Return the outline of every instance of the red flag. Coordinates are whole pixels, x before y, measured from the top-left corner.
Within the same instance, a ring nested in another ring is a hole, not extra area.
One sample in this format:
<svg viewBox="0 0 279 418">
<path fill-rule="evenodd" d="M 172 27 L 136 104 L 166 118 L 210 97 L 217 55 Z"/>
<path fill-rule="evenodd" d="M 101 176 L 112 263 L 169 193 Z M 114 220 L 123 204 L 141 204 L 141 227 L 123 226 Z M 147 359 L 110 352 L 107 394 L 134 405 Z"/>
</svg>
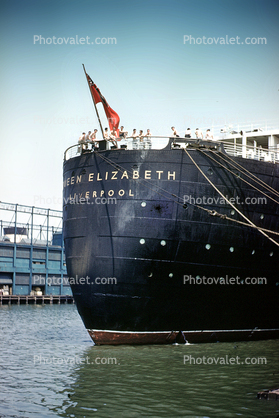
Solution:
<svg viewBox="0 0 279 418">
<path fill-rule="evenodd" d="M 88 74 L 86 74 L 91 91 L 95 102 L 95 104 L 102 102 L 108 121 L 109 126 L 111 131 L 115 128 L 118 134 L 119 131 L 118 126 L 119 126 L 120 118 L 118 114 L 109 106 L 106 100 L 98 88 L 93 82 L 91 78 L 90 78 Z"/>
</svg>

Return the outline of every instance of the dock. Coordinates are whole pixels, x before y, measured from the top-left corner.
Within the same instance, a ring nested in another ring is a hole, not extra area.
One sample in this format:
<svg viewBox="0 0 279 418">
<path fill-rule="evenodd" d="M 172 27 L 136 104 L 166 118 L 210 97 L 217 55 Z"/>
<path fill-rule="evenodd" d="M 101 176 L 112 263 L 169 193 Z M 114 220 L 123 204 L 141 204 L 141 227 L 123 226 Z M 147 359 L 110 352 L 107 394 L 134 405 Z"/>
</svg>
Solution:
<svg viewBox="0 0 279 418">
<path fill-rule="evenodd" d="M 40 208 L 10 203 L 0 202 L 0 293 L 4 296 L 14 295 L 23 296 L 28 296 L 27 303 L 32 303 L 35 299 L 31 296 L 61 296 L 59 300 L 63 300 L 62 296 L 67 295 L 72 295 L 67 273 L 63 241 L 62 212 L 56 210 Z M 47 298 L 46 301 L 55 299 Z M 23 298 L 24 303 L 27 298 Z M 15 299 L 11 299 L 12 304 Z"/>
<path fill-rule="evenodd" d="M 29 304 L 74 304 L 74 300 L 73 296 L 67 295 L 44 295 L 40 296 L 30 295 L 0 295 L 0 306 L 3 305 L 8 305 L 15 304 L 19 305 L 24 304 L 28 305 Z"/>
</svg>

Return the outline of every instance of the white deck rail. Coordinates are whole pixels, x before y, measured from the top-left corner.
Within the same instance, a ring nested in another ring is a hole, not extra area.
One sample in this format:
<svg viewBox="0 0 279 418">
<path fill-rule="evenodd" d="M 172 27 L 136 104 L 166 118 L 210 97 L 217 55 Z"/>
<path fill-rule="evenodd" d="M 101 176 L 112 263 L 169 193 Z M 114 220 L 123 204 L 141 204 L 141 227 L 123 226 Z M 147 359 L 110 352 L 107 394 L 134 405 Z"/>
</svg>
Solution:
<svg viewBox="0 0 279 418">
<path fill-rule="evenodd" d="M 230 134 L 225 139 L 221 138 L 211 141 L 218 144 L 218 143 L 222 142 L 228 155 L 250 159 L 275 163 L 279 163 L 279 130 L 275 131 L 260 132 L 259 131 L 247 133 L 247 132 L 242 135 L 238 134 Z M 194 138 L 189 139 L 181 137 L 178 138 L 161 136 L 153 136 L 151 137 L 146 137 L 142 139 L 129 137 L 117 142 L 118 146 L 118 149 L 137 150 L 150 150 L 148 149 L 159 150 L 165 148 L 168 144 L 170 139 L 177 140 L 178 145 L 177 148 L 186 146 L 187 142 L 195 142 Z M 80 144 L 76 144 L 68 148 L 64 154 L 64 160 L 66 161 L 70 159 L 93 151 L 94 147 L 90 142 Z M 105 146 L 107 150 L 111 149 L 116 150 L 111 142 L 108 140 Z M 248 145 L 247 140 L 252 141 L 253 145 Z"/>
<path fill-rule="evenodd" d="M 232 156 L 239 157 L 261 161 L 274 162 L 272 163 L 279 162 L 279 147 L 277 150 L 275 147 L 270 149 L 239 144 L 232 143 L 224 141 L 219 141 L 224 144 L 224 148 L 228 155 Z"/>
</svg>

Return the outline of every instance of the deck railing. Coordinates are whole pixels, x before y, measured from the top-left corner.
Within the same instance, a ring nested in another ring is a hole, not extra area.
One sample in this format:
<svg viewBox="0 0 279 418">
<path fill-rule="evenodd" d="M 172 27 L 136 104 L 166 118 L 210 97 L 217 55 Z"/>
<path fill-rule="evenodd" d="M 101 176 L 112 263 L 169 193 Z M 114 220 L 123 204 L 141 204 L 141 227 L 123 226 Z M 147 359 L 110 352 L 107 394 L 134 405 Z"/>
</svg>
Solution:
<svg viewBox="0 0 279 418">
<path fill-rule="evenodd" d="M 272 163 L 279 162 L 279 148 L 275 147 L 265 148 L 237 143 L 233 138 L 219 139 L 215 140 L 211 141 L 217 143 L 222 142 L 228 155 L 261 161 L 274 162 Z M 158 136 L 147 137 L 142 139 L 129 137 L 117 142 L 119 149 L 123 148 L 129 150 L 133 150 L 162 149 L 166 147 L 171 139 L 175 142 L 179 143 L 178 147 L 185 147 L 186 142 L 196 142 L 192 137 L 190 141 L 186 138 L 181 137 L 177 138 Z M 94 151 L 94 146 L 89 142 L 82 144 L 75 144 L 67 149 L 64 154 L 64 160 L 66 161 L 72 158 L 79 156 L 83 153 L 85 154 Z M 109 140 L 105 145 L 106 149 L 115 149 Z M 239 134 L 238 137 L 242 138 Z"/>
<path fill-rule="evenodd" d="M 166 147 L 169 141 L 170 137 L 160 136 L 153 136 L 149 137 L 144 137 L 141 139 L 138 137 L 135 138 L 131 137 L 127 137 L 117 141 L 117 145 L 119 149 L 124 148 L 130 150 L 160 149 L 162 149 Z M 76 144 L 70 147 L 65 151 L 64 156 L 65 161 L 80 155 L 83 153 L 87 153 L 91 152 L 94 147 L 90 141 L 88 141 L 82 144 Z M 112 141 L 106 141 L 106 150 L 114 149 Z M 96 142 L 102 141 L 101 139 L 97 139 Z"/>
<path fill-rule="evenodd" d="M 251 146 L 223 141 L 221 141 L 224 145 L 225 150 L 228 155 L 261 161 L 271 162 L 276 163 L 274 162 L 279 162 L 279 150 L 275 147 L 268 149 L 260 147 Z"/>
</svg>

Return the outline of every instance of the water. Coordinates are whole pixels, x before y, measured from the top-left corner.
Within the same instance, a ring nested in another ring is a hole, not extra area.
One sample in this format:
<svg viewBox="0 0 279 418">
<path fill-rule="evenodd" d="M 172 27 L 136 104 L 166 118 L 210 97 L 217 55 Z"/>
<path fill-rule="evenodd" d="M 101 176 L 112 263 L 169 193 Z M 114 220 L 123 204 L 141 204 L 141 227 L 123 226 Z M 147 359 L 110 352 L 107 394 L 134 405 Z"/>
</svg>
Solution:
<svg viewBox="0 0 279 418">
<path fill-rule="evenodd" d="M 279 373 L 278 362 L 279 340 L 248 343 L 222 343 L 199 345 L 97 347 L 93 345 L 86 332 L 74 305 L 0 306 L 0 322 L 1 326 L 0 343 L 0 417 L 19 418 L 70 417 L 74 418 L 93 417 L 169 417 L 214 418 L 237 417 L 276 418 L 279 413 L 279 402 L 258 400 L 257 391 L 279 387 Z M 219 364 L 223 362 L 237 362 L 237 355 L 239 363 L 250 361 L 258 364 Z"/>
</svg>

